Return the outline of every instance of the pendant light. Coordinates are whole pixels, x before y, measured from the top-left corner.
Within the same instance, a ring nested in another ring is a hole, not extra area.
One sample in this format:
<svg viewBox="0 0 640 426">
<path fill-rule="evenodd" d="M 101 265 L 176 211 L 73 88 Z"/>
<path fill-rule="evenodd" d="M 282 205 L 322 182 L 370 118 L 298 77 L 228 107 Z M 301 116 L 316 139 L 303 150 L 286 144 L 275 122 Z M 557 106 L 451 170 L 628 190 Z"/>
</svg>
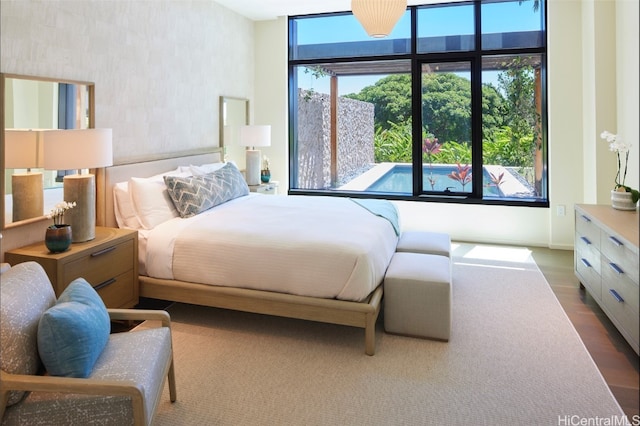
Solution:
<svg viewBox="0 0 640 426">
<path fill-rule="evenodd" d="M 397 22 L 407 9 L 407 0 L 351 0 L 351 7 L 354 15 L 365 29 L 369 36 L 379 38 L 384 37 L 389 35 Z"/>
</svg>

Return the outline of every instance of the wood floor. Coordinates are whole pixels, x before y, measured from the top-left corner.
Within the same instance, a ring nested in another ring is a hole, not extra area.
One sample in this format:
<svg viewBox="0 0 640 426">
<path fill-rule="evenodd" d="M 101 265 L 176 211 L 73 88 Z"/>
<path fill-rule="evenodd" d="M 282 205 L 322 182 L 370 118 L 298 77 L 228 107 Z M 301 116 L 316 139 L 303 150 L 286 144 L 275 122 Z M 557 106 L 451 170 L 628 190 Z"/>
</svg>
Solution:
<svg viewBox="0 0 640 426">
<path fill-rule="evenodd" d="M 579 282 L 573 271 L 573 251 L 538 248 L 531 248 L 534 258 L 583 341 L 614 395 L 630 421 L 638 421 L 640 414 L 640 390 L 639 357 L 617 330 L 587 291 L 580 289 Z"/>
</svg>

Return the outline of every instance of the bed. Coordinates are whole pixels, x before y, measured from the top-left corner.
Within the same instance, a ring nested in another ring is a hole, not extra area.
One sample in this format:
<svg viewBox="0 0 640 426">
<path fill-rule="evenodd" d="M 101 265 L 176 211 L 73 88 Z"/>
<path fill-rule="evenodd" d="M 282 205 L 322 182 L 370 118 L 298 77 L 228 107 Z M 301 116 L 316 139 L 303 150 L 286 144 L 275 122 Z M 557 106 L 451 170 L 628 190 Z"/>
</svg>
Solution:
<svg viewBox="0 0 640 426">
<path fill-rule="evenodd" d="M 373 200 L 360 200 L 338 197 L 275 196 L 250 193 L 245 183 L 228 183 L 242 176 L 234 165 L 221 163 L 220 149 L 214 151 L 109 167 L 98 172 L 98 223 L 107 226 L 138 229 L 140 253 L 140 296 L 151 298 L 358 327 L 365 329 L 365 354 L 373 355 L 375 351 L 375 325 L 381 306 L 384 274 L 397 244 L 398 233 L 397 214 L 392 204 Z M 216 194 L 225 194 L 221 200 L 213 200 L 220 195 L 201 195 L 202 190 L 216 186 Z M 169 216 L 158 191 L 163 191 L 164 203 L 176 208 Z"/>
</svg>

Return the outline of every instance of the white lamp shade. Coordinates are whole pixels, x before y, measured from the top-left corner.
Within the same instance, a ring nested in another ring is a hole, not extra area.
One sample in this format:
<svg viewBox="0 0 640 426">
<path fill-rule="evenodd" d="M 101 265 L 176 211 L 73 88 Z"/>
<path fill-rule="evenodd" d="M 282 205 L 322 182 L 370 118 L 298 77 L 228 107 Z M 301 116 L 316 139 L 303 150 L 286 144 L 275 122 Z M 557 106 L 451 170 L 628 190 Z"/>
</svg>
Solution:
<svg viewBox="0 0 640 426">
<path fill-rule="evenodd" d="M 249 125 L 239 127 L 239 144 L 243 146 L 258 147 L 270 146 L 271 138 L 271 125 Z"/>
<path fill-rule="evenodd" d="M 9 130 L 5 130 L 5 167 L 13 169 L 20 168 L 39 168 L 43 167 L 43 145 L 40 140 L 41 132 L 30 130 L 18 130 L 13 129 Z"/>
<path fill-rule="evenodd" d="M 407 6 L 407 0 L 352 0 L 351 3 L 352 12 L 364 28 L 370 37 L 384 37 L 390 34 L 400 17 L 405 13 Z"/>
<path fill-rule="evenodd" d="M 112 145 L 112 129 L 73 129 L 71 130 L 52 130 L 44 131 L 44 168 L 51 170 L 64 170 L 106 167 L 113 164 Z"/>
</svg>

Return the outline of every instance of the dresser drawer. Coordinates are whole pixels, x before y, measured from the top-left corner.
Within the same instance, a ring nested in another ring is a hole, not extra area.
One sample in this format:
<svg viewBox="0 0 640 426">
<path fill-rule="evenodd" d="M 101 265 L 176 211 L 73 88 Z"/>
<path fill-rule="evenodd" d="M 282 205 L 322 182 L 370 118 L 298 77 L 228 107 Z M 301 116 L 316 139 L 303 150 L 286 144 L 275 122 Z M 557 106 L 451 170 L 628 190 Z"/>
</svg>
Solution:
<svg viewBox="0 0 640 426">
<path fill-rule="evenodd" d="M 624 269 L 618 265 L 603 258 L 602 271 L 602 291 L 603 297 L 612 290 L 616 292 L 625 302 L 621 302 L 635 313 L 636 321 L 638 320 L 639 306 L 639 287 L 637 283 L 633 282 Z M 610 296 L 615 299 L 615 295 Z"/>
<path fill-rule="evenodd" d="M 575 220 L 576 234 L 578 234 L 583 238 L 588 240 L 590 244 L 592 244 L 595 249 L 600 250 L 600 239 L 601 231 L 597 224 L 593 222 L 592 218 L 586 214 L 582 213 L 576 211 Z"/>
<path fill-rule="evenodd" d="M 591 243 L 591 239 L 576 232 L 576 236 L 574 246 L 576 261 L 583 264 L 588 263 L 594 270 L 597 274 L 601 274 L 601 252 Z"/>
<path fill-rule="evenodd" d="M 133 269 L 134 255 L 134 243 L 131 239 L 121 243 L 99 248 L 78 259 L 67 264 L 64 271 L 63 282 L 65 288 L 70 282 L 79 277 L 86 279 L 91 285 L 95 287 L 108 280 Z"/>
<path fill-rule="evenodd" d="M 640 353 L 639 275 L 639 238 L 640 234 L 638 212 L 621 211 L 614 209 L 607 205 L 580 204 L 575 206 L 575 227 L 574 254 L 575 274 L 632 347 L 636 353 Z M 600 260 L 593 260 L 595 255 Z"/>
<path fill-rule="evenodd" d="M 618 238 L 609 234 L 603 230 L 601 237 L 601 251 L 608 259 L 621 267 L 631 280 L 638 284 L 639 281 L 639 273 L 638 254 L 634 249 L 623 242 Z"/>
<path fill-rule="evenodd" d="M 597 272 L 591 263 L 586 258 L 576 257 L 576 269 L 577 275 L 581 282 L 587 289 L 594 299 L 601 301 L 601 277 L 598 270 Z M 597 264 L 600 265 L 600 261 L 598 260 Z"/>
<path fill-rule="evenodd" d="M 602 297 L 603 306 L 616 325 L 621 329 L 622 334 L 631 338 L 637 348 L 640 337 L 640 317 L 638 307 L 638 285 L 632 282 L 627 276 L 618 274 L 606 265 L 603 265 Z"/>
</svg>

